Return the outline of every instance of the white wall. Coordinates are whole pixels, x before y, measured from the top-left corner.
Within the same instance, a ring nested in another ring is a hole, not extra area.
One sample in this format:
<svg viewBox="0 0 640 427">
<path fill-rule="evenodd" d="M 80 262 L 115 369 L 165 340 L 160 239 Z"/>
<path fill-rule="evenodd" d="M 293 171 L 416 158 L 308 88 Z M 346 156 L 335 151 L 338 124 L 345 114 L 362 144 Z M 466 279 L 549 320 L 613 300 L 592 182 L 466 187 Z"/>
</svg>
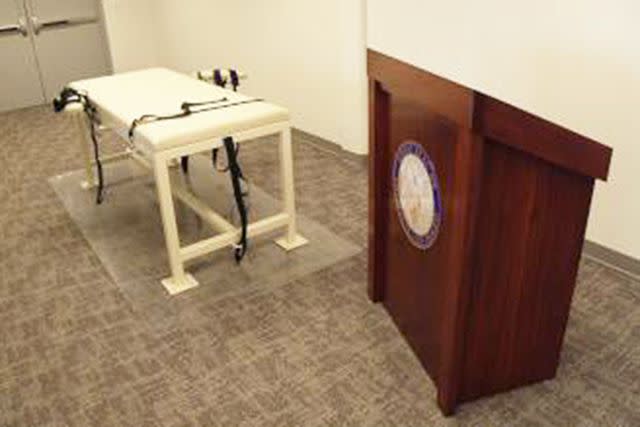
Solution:
<svg viewBox="0 0 640 427">
<path fill-rule="evenodd" d="M 154 0 L 159 10 L 158 32 L 160 51 L 160 62 L 165 66 L 186 72 L 214 66 L 240 68 L 250 76 L 242 90 L 252 95 L 262 97 L 291 109 L 294 126 L 340 144 L 351 152 L 364 153 L 367 149 L 366 86 L 366 68 L 364 16 L 364 0 L 326 0 L 322 1 L 276 0 L 263 1 L 247 0 Z"/>
<path fill-rule="evenodd" d="M 494 0 L 475 2 L 460 0 L 439 1 L 433 0 L 368 0 L 368 43 L 370 47 L 486 93 L 546 118 L 613 147 L 614 154 L 609 182 L 597 185 L 587 236 L 591 240 L 636 258 L 640 258 L 640 50 L 640 3 L 636 0 L 540 0 L 533 2 Z"/>
<path fill-rule="evenodd" d="M 419 0 L 368 0 L 368 44 L 373 48 L 489 94 L 610 145 L 615 149 L 610 180 L 597 186 L 588 232 L 590 240 L 640 259 L 640 192 L 635 185 L 640 167 L 639 120 L 635 117 L 640 103 L 640 27 L 635 22 L 640 13 L 640 3 L 634 0 L 543 0 L 528 2 L 489 0 L 484 2 Z M 115 72 L 160 64 L 185 71 L 213 65 L 241 67 L 251 75 L 243 90 L 291 108 L 296 127 L 340 143 L 353 152 L 366 153 L 366 91 L 363 40 L 363 0 L 329 0 L 322 2 L 291 0 L 250 1 L 192 0 L 103 0 Z"/>
<path fill-rule="evenodd" d="M 157 38 L 158 37 L 156 19 L 157 8 L 154 0 L 101 0 L 103 11 L 112 64 L 114 73 L 156 66 L 159 64 Z"/>
<path fill-rule="evenodd" d="M 271 0 L 264 2 L 245 0 L 102 0 L 114 71 L 119 72 L 159 65 L 186 72 L 214 66 L 240 68 L 251 76 L 243 86 L 243 91 L 283 105 L 291 110 L 294 126 L 340 144 L 343 148 L 356 153 L 366 153 L 368 145 L 365 33 L 365 0 L 328 0 L 321 2 L 308 2 L 296 0 Z"/>
</svg>

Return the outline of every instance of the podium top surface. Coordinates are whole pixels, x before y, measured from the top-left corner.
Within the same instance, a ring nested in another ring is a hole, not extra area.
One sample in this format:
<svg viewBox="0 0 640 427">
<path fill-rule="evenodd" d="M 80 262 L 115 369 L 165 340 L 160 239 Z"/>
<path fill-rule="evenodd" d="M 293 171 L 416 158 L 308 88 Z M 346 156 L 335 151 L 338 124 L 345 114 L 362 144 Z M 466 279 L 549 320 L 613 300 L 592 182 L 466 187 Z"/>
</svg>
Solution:
<svg viewBox="0 0 640 427">
<path fill-rule="evenodd" d="M 168 149 L 190 142 L 194 142 L 231 135 L 235 133 L 290 120 L 288 109 L 266 102 L 252 102 L 240 105 L 231 105 L 240 102 L 252 101 L 251 97 L 203 82 L 186 75 L 165 68 L 153 68 L 74 82 L 68 86 L 76 90 L 85 92 L 101 112 L 105 112 L 117 127 L 128 129 L 133 121 L 144 115 L 151 114 L 160 116 L 173 115 L 181 112 L 181 105 L 185 102 L 195 103 L 227 99 L 223 102 L 213 104 L 209 107 L 226 107 L 209 111 L 195 113 L 189 116 L 172 120 L 153 122 L 141 125 L 136 129 L 135 138 L 141 138 L 155 151 Z"/>
<path fill-rule="evenodd" d="M 411 98 L 419 94 L 422 103 L 431 110 L 451 121 L 461 128 L 470 130 L 477 134 L 528 153 L 534 156 L 576 173 L 603 180 L 607 180 L 612 153 L 611 148 L 596 141 L 492 97 L 373 50 L 368 50 L 368 71 L 370 79 L 396 94 L 405 94 Z"/>
</svg>

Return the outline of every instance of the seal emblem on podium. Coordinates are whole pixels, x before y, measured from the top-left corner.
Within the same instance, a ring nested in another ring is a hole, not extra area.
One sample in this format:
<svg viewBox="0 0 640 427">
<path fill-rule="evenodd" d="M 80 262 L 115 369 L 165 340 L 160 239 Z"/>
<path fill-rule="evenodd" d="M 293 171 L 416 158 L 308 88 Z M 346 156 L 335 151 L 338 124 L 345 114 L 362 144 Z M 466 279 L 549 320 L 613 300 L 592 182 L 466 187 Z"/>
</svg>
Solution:
<svg viewBox="0 0 640 427">
<path fill-rule="evenodd" d="M 415 141 L 405 141 L 397 150 L 392 168 L 392 178 L 394 197 L 398 215 L 399 221 L 409 241 L 418 249 L 427 250 L 435 243 L 442 223 L 442 205 L 440 189 L 436 169 L 433 162 L 422 145 Z"/>
</svg>

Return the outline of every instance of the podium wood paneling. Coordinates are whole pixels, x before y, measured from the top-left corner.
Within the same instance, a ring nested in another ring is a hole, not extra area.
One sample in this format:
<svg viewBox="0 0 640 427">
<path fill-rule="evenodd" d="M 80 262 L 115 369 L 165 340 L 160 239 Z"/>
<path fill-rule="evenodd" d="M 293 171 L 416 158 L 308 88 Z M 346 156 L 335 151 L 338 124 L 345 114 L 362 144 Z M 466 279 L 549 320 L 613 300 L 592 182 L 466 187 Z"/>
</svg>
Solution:
<svg viewBox="0 0 640 427">
<path fill-rule="evenodd" d="M 459 403 L 554 377 L 558 364 L 588 218 L 594 179 L 606 179 L 612 151 L 605 146 L 505 103 L 381 54 L 369 50 L 370 102 L 369 298 L 383 304 L 437 386 L 439 405 L 445 414 L 451 414 Z M 439 179 L 443 209 L 442 225 L 436 243 L 425 252 L 414 247 L 406 238 L 397 216 L 391 181 L 391 169 L 395 151 L 407 139 L 421 144 L 433 161 Z"/>
</svg>

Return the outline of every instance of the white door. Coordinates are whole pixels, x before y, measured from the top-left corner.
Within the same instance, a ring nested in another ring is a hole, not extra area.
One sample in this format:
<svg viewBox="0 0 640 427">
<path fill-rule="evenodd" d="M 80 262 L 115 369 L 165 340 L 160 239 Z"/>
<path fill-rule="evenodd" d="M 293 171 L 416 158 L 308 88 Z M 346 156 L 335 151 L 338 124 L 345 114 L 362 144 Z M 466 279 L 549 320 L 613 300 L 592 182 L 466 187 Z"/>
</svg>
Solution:
<svg viewBox="0 0 640 427">
<path fill-rule="evenodd" d="M 0 111 L 19 108 L 44 103 L 44 95 L 33 48 L 28 29 L 26 13 L 22 0 L 0 0 Z"/>
<path fill-rule="evenodd" d="M 110 70 L 107 45 L 102 23 L 99 0 L 0 0 L 0 111 L 40 104 L 52 100 L 68 82 L 108 74 Z"/>
<path fill-rule="evenodd" d="M 24 0 L 33 32 L 34 45 L 42 76 L 42 83 L 47 101 L 53 99 L 68 82 L 108 74 L 110 69 L 107 46 L 101 20 L 100 7 L 98 0 Z"/>
</svg>

